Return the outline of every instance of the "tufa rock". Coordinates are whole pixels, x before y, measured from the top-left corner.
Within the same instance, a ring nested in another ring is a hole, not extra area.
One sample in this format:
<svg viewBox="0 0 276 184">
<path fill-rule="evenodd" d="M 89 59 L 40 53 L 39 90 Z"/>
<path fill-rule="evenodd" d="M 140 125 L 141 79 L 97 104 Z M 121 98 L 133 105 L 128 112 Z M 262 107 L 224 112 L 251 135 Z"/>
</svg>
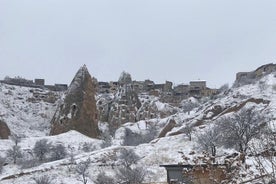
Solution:
<svg viewBox="0 0 276 184">
<path fill-rule="evenodd" d="M 160 138 L 165 137 L 167 133 L 171 131 L 176 125 L 176 123 L 174 119 L 170 119 L 169 121 L 161 131 L 159 134 L 158 138 Z"/>
<path fill-rule="evenodd" d="M 95 79 L 92 79 L 85 65 L 81 67 L 75 76 L 69 87 L 66 95 L 63 102 L 59 105 L 58 109 L 51 122 L 52 125 L 50 134 L 54 135 L 66 132 L 70 130 L 75 130 L 87 136 L 95 138 L 99 136 L 100 132 L 98 126 L 97 113 L 95 97 Z"/>
<path fill-rule="evenodd" d="M 3 139 L 8 139 L 11 134 L 10 130 L 6 123 L 5 122 L 0 120 L 0 138 Z"/>
</svg>

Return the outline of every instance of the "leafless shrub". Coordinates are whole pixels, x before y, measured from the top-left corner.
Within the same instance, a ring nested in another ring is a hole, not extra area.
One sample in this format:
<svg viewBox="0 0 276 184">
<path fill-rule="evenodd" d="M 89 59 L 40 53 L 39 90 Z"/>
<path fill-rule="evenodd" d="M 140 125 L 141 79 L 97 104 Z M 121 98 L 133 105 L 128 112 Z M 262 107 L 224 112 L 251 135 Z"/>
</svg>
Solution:
<svg viewBox="0 0 276 184">
<path fill-rule="evenodd" d="M 78 173 L 80 177 L 82 182 L 84 183 L 82 184 L 87 184 L 88 180 L 89 172 L 88 170 L 91 163 L 91 161 L 89 157 L 87 160 L 78 164 L 77 163 L 76 169 L 77 175 Z"/>
<path fill-rule="evenodd" d="M 213 158 L 213 161 L 215 161 L 215 159 L 217 148 L 220 144 L 220 138 L 219 127 L 217 126 L 213 126 L 215 127 L 210 128 L 206 131 L 198 136 L 197 138 L 197 142 L 201 149 L 205 150 L 206 152 L 210 153 Z"/>
<path fill-rule="evenodd" d="M 241 153 L 246 154 L 248 147 L 249 142 L 254 138 L 257 138 L 261 131 L 261 130 L 265 125 L 266 118 L 264 115 L 257 111 L 252 108 L 247 108 L 249 109 L 243 109 L 239 112 L 235 114 L 231 117 L 222 119 L 219 124 L 220 129 L 224 131 L 223 132 L 221 139 L 223 141 L 223 145 L 226 147 L 231 148 L 235 148 Z"/>
<path fill-rule="evenodd" d="M 131 168 L 121 167 L 123 168 L 119 168 L 116 173 L 116 177 L 117 183 L 122 184 L 141 184 L 143 182 L 146 175 L 146 171 L 145 169 L 141 167 L 137 167 Z"/>
<path fill-rule="evenodd" d="M 116 184 L 116 182 L 113 177 L 112 179 L 111 177 L 106 175 L 104 172 L 100 172 L 97 176 L 96 180 L 93 182 L 96 184 Z"/>
<path fill-rule="evenodd" d="M 86 142 L 82 145 L 82 150 L 85 152 L 90 152 L 96 150 L 96 147 L 92 144 L 94 143 L 90 143 Z"/>
<path fill-rule="evenodd" d="M 193 131 L 194 131 L 192 126 L 187 125 L 183 130 L 183 133 L 187 135 L 189 139 L 189 141 L 192 141 L 192 137 Z"/>
<path fill-rule="evenodd" d="M 21 166 L 21 169 L 26 169 L 38 166 L 39 164 L 40 166 L 40 162 L 36 159 L 19 159 L 21 160 L 17 163 Z"/>
<path fill-rule="evenodd" d="M 49 140 L 45 139 L 42 139 L 36 142 L 34 147 L 33 150 L 34 153 L 39 160 L 40 161 L 41 161 L 45 160 L 47 152 L 48 154 L 50 149 L 51 151 L 52 145 L 52 144 L 47 141 Z"/>
<path fill-rule="evenodd" d="M 37 184 L 53 184 L 53 180 L 50 176 L 46 175 L 42 175 L 44 176 L 37 176 L 33 178 L 34 182 Z"/>
<path fill-rule="evenodd" d="M 15 146 L 11 146 L 13 147 L 7 150 L 7 157 L 12 159 L 14 164 L 16 164 L 18 159 L 23 157 L 22 151 L 20 146 L 16 145 L 13 145 Z"/>
<path fill-rule="evenodd" d="M 53 146 L 51 150 L 51 159 L 54 160 L 59 160 L 65 158 L 67 154 L 66 149 L 62 144 L 58 144 L 54 146 Z"/>
<path fill-rule="evenodd" d="M 131 149 L 124 149 L 122 150 L 121 151 L 119 157 L 119 158 L 121 161 L 123 166 L 129 168 L 130 168 L 130 166 L 137 163 L 137 161 L 141 158 Z"/>
</svg>

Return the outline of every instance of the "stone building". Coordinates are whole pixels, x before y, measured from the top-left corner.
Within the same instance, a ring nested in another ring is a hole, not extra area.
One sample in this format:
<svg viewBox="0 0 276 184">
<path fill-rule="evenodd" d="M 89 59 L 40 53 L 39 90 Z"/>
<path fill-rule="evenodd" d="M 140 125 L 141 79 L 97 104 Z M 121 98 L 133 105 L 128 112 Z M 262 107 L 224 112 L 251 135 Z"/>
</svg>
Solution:
<svg viewBox="0 0 276 184">
<path fill-rule="evenodd" d="M 110 90 L 109 88 L 110 93 L 116 94 L 115 93 L 117 92 L 119 85 L 119 83 L 117 82 L 111 81 L 110 83 L 109 81 Z"/>
<path fill-rule="evenodd" d="M 179 85 L 178 85 L 173 88 L 174 94 L 176 96 L 188 96 L 189 94 L 189 88 L 190 90 L 189 85 L 181 84 Z"/>
<path fill-rule="evenodd" d="M 188 164 L 184 165 L 178 164 L 174 164 L 172 165 L 162 165 L 160 166 L 165 168 L 167 172 L 167 183 L 170 184 L 180 184 L 184 183 L 203 184 L 212 184 L 214 183 L 214 179 L 218 182 L 219 182 L 223 181 L 226 177 L 225 173 L 226 167 L 225 165 L 221 164 L 213 164 L 210 166 L 202 164 L 200 165 L 192 165 Z"/>
<path fill-rule="evenodd" d="M 97 92 L 100 93 L 110 93 L 110 86 L 108 82 L 98 82 L 98 88 Z"/>
<path fill-rule="evenodd" d="M 276 71 L 276 64 L 271 63 L 269 64 L 263 65 L 256 69 L 256 70 L 249 72 L 238 72 L 236 75 L 236 81 L 235 81 L 236 83 L 241 81 L 243 80 L 250 79 L 254 79 L 259 78 L 263 76 Z"/>
<path fill-rule="evenodd" d="M 136 93 L 142 93 L 144 88 L 144 82 L 142 81 L 133 81 L 133 88 Z"/>
<path fill-rule="evenodd" d="M 34 80 L 36 85 L 44 86 L 45 84 L 45 79 L 36 79 Z"/>
</svg>

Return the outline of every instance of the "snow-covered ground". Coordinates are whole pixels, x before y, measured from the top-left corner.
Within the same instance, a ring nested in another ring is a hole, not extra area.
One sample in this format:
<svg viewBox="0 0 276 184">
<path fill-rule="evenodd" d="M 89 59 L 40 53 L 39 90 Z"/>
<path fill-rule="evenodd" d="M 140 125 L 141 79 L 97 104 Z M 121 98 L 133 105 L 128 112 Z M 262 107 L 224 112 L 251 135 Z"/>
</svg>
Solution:
<svg viewBox="0 0 276 184">
<path fill-rule="evenodd" d="M 32 97 L 33 93 L 30 93 L 31 88 L 19 87 L 0 84 L 0 95 L 1 99 L 0 110 L 0 116 L 8 125 L 13 133 L 25 136 L 19 144 L 25 151 L 32 149 L 36 141 L 42 139 L 46 139 L 54 144 L 61 143 L 67 148 L 69 147 L 74 148 L 76 162 L 80 162 L 90 158 L 92 163 L 89 170 L 89 179 L 88 183 L 92 183 L 98 173 L 103 171 L 110 175 L 114 174 L 114 165 L 118 164 L 118 155 L 121 149 L 133 149 L 137 155 L 141 158 L 136 164 L 148 169 L 146 182 L 166 182 L 166 170 L 159 165 L 168 164 L 176 164 L 181 162 L 188 163 L 182 159 L 183 154 L 191 159 L 201 154 L 197 147 L 195 140 L 197 134 L 205 131 L 217 119 L 224 116 L 231 116 L 234 112 L 231 108 L 253 106 L 260 111 L 270 115 L 275 119 L 276 109 L 276 79 L 273 73 L 252 84 L 230 89 L 227 93 L 219 95 L 216 99 L 212 99 L 188 112 L 185 113 L 180 111 L 168 117 L 161 119 L 160 117 L 153 119 L 147 120 L 158 124 L 158 132 L 165 126 L 170 119 L 174 119 L 177 125 L 167 134 L 179 132 L 173 136 L 168 136 L 161 138 L 156 138 L 149 143 L 141 144 L 137 146 L 124 146 L 120 145 L 121 141 L 120 131 L 117 132 L 116 139 L 113 140 L 113 145 L 107 148 L 100 148 L 101 141 L 96 139 L 92 139 L 74 131 L 55 136 L 47 136 L 50 126 L 49 122 L 55 111 L 56 105 L 41 101 L 36 103 L 26 102 Z M 74 171 L 70 170 L 70 161 L 68 157 L 58 161 L 45 163 L 35 167 L 27 169 L 22 169 L 18 166 L 11 164 L 4 166 L 3 172 L 0 176 L 0 184 L 27 184 L 34 183 L 31 178 L 36 176 L 45 174 L 54 178 L 54 183 L 61 184 L 81 184 L 80 178 Z M 143 132 L 146 128 L 146 122 L 143 120 L 136 123 L 128 123 L 124 125 L 136 133 Z M 160 102 L 154 97 L 143 98 L 143 100 L 151 100 L 156 106 L 158 110 L 170 111 L 173 108 Z M 189 141 L 188 136 L 181 132 L 187 125 L 196 125 L 195 132 L 192 137 L 192 141 Z M 11 140 L 0 140 L 0 145 L 1 155 L 14 144 Z M 95 145 L 95 150 L 88 152 L 83 152 L 80 147 L 85 143 L 90 143 Z M 218 154 L 223 156 L 235 152 L 235 150 L 230 150 L 219 147 Z M 253 165 L 254 159 L 248 156 L 247 161 L 247 165 Z M 246 172 L 257 172 L 253 166 Z M 213 111 L 217 106 L 221 107 L 221 111 Z M 261 102 L 255 99 L 261 99 Z"/>
</svg>

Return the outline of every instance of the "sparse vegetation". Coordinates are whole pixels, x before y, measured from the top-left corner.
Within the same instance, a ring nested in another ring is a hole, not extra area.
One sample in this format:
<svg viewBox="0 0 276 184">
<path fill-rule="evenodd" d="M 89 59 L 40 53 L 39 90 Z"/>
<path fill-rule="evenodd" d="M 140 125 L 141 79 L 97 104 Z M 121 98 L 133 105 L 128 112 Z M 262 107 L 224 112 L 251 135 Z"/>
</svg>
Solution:
<svg viewBox="0 0 276 184">
<path fill-rule="evenodd" d="M 84 161 L 79 163 L 78 165 L 77 163 L 76 170 L 77 174 L 79 175 L 80 179 L 83 183 L 83 184 L 87 184 L 88 180 L 89 172 L 88 170 L 91 163 L 91 161 L 89 157 L 88 159 Z"/>
<path fill-rule="evenodd" d="M 22 151 L 20 146 L 16 145 L 12 146 L 8 151 L 7 149 L 7 157 L 12 159 L 14 164 L 16 164 L 18 160 L 18 159 L 23 157 Z"/>
<path fill-rule="evenodd" d="M 111 177 L 106 175 L 104 172 L 100 172 L 97 176 L 95 181 L 93 182 L 96 184 L 116 184 L 116 180 L 115 182 L 114 178 Z"/>
<path fill-rule="evenodd" d="M 35 183 L 36 184 L 54 184 L 53 181 L 53 180 L 50 176 L 46 175 L 41 175 L 43 176 L 37 176 L 33 178 L 33 179 Z"/>
<path fill-rule="evenodd" d="M 0 175 L 2 173 L 4 164 L 5 164 L 5 161 L 6 159 L 2 157 L 0 157 Z"/>
<path fill-rule="evenodd" d="M 49 140 L 45 139 L 42 139 L 36 142 L 34 147 L 33 150 L 33 151 L 35 155 L 39 160 L 40 161 L 42 161 L 46 159 L 46 155 L 50 152 L 48 151 L 51 150 L 52 146 L 52 144 L 47 141 Z"/>
<path fill-rule="evenodd" d="M 58 145 L 52 146 L 51 153 L 51 159 L 54 160 L 59 160 L 65 158 L 67 154 L 66 148 L 61 144 L 56 144 Z"/>
</svg>

